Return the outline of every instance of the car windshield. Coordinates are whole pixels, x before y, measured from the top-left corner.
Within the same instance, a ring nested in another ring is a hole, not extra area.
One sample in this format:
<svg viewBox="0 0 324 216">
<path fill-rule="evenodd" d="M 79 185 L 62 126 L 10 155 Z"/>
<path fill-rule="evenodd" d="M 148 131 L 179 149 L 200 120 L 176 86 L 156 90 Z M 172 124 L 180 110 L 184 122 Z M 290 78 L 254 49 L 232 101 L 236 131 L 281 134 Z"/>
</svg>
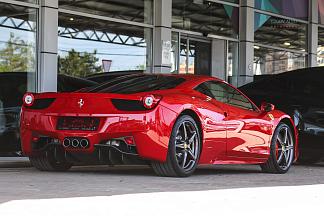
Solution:
<svg viewBox="0 0 324 216">
<path fill-rule="evenodd" d="M 185 79 L 171 76 L 142 75 L 144 76 L 129 76 L 121 77 L 87 88 L 81 92 L 88 93 L 105 93 L 126 94 L 131 94 L 143 92 L 154 91 L 159 90 L 172 89 L 185 81 Z"/>
</svg>

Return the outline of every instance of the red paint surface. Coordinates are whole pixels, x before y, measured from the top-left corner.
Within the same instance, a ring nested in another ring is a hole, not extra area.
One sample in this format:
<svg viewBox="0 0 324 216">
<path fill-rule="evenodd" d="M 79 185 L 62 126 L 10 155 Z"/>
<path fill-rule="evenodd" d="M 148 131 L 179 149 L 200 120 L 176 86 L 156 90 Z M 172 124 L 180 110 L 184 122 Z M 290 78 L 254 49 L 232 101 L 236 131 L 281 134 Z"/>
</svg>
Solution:
<svg viewBox="0 0 324 216">
<path fill-rule="evenodd" d="M 166 160 L 169 138 L 174 124 L 178 116 L 184 111 L 189 111 L 200 120 L 196 123 L 202 129 L 202 150 L 199 164 L 206 164 L 255 163 L 265 163 L 269 157 L 270 143 L 274 131 L 278 123 L 285 118 L 292 122 L 288 115 L 276 110 L 266 113 L 259 111 L 250 111 L 221 103 L 192 89 L 204 81 L 211 80 L 219 80 L 215 78 L 196 75 L 191 76 L 177 75 L 188 80 L 173 89 L 151 92 L 162 96 L 161 100 L 154 109 L 146 111 L 121 111 L 116 109 L 111 102 L 110 98 L 137 100 L 141 101 L 148 92 L 135 95 L 128 95 L 97 93 L 49 93 L 35 94 L 35 99 L 44 98 L 56 98 L 52 105 L 42 110 L 33 110 L 22 107 L 21 122 L 21 136 L 23 152 L 27 155 L 37 154 L 30 150 L 31 135 L 34 133 L 59 139 L 62 144 L 65 137 L 87 137 L 90 142 L 90 149 L 65 149 L 71 152 L 92 152 L 95 148 L 92 144 L 97 144 L 103 140 L 130 136 L 134 138 L 139 155 L 142 159 L 155 160 L 163 162 Z M 99 129 L 95 131 L 56 130 L 57 119 L 62 116 L 71 117 L 100 117 Z M 296 127 L 294 128 L 295 138 L 298 142 Z M 78 103 L 82 98 L 84 103 L 81 107 Z M 270 118 L 268 114 L 273 114 L 274 120 Z M 296 142 L 295 155 L 298 155 Z"/>
</svg>

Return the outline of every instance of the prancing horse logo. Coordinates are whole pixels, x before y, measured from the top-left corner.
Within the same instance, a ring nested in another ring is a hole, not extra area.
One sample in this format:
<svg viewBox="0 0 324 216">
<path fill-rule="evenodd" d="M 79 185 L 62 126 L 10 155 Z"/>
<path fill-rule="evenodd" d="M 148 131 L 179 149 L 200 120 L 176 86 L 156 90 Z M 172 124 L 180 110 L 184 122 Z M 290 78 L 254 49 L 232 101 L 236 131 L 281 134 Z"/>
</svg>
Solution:
<svg viewBox="0 0 324 216">
<path fill-rule="evenodd" d="M 84 103 L 83 99 L 79 99 L 81 100 L 77 103 L 79 104 L 80 108 L 84 105 Z"/>
</svg>

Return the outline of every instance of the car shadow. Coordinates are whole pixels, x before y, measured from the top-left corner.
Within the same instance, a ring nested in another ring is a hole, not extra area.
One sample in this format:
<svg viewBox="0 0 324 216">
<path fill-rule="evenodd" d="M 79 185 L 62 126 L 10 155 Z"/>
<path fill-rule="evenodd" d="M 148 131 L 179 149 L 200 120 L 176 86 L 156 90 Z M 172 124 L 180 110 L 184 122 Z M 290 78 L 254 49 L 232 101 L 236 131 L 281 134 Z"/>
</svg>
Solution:
<svg viewBox="0 0 324 216">
<path fill-rule="evenodd" d="M 84 173 L 112 175 L 141 176 L 152 176 L 157 177 L 154 171 L 151 167 L 144 165 L 117 165 L 112 167 L 105 165 L 87 165 L 85 166 L 74 166 L 67 172 L 74 173 Z M 209 165 L 205 166 L 198 166 L 194 173 L 191 175 L 200 176 L 225 175 L 252 174 L 256 174 L 263 173 L 261 169 L 258 165 L 250 165 L 246 166 L 242 165 Z"/>
</svg>

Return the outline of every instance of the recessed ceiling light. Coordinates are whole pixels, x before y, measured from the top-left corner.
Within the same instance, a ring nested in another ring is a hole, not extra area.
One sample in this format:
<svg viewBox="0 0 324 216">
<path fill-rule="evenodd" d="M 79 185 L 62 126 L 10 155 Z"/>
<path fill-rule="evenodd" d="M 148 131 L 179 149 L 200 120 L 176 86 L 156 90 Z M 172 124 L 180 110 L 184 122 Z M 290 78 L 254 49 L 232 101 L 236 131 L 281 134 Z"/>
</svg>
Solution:
<svg viewBox="0 0 324 216">
<path fill-rule="evenodd" d="M 288 42 L 286 42 L 283 44 L 289 46 L 291 44 Z"/>
<path fill-rule="evenodd" d="M 73 18 L 70 18 L 70 21 L 73 21 Z"/>
<path fill-rule="evenodd" d="M 258 46 L 254 46 L 254 49 L 260 49 L 260 47 Z"/>
</svg>

